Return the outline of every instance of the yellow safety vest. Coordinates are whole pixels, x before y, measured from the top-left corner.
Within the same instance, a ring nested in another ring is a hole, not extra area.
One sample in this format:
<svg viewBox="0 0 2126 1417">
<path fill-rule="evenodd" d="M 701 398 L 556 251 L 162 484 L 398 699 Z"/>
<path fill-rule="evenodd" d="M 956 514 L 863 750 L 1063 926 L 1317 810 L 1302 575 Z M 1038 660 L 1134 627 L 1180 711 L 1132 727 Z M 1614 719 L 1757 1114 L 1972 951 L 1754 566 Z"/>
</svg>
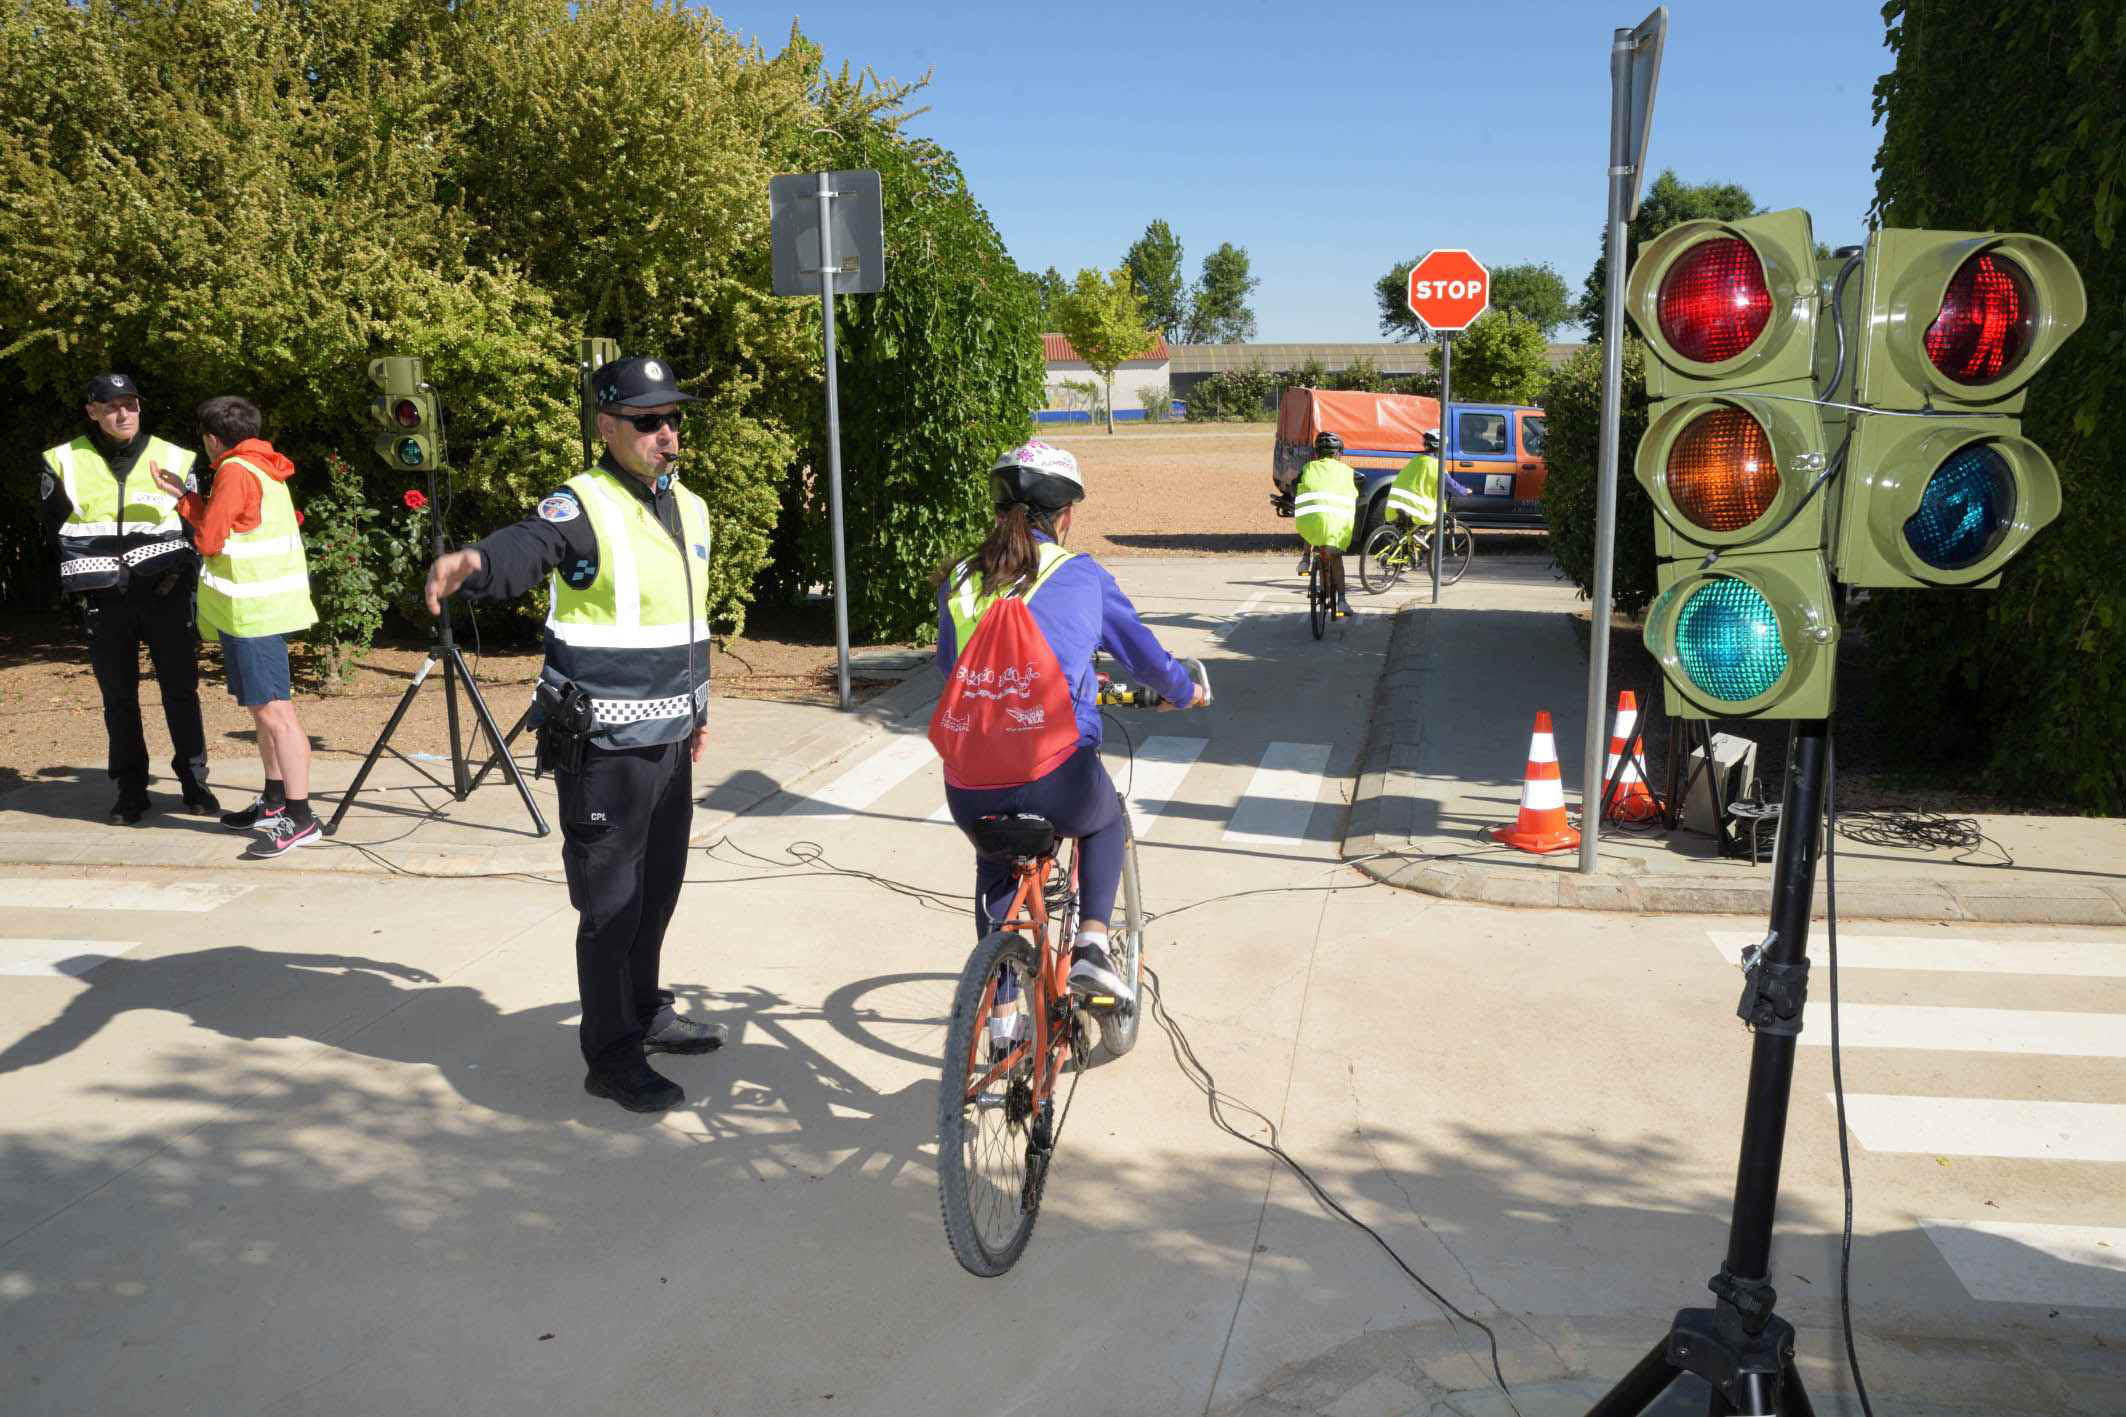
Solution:
<svg viewBox="0 0 2126 1417">
<path fill-rule="evenodd" d="M 1030 582 L 1020 582 L 1025 587 L 1022 593 L 1018 585 L 1002 586 L 986 594 L 980 592 L 972 558 L 959 564 L 950 577 L 947 603 L 955 626 L 955 653 L 963 652 L 987 609 L 1009 595 L 1018 594 L 1028 602 L 1061 566 L 1076 555 L 1051 542 L 1037 542 L 1038 568 Z"/>
<path fill-rule="evenodd" d="M 1431 527 L 1437 519 L 1437 496 L 1440 476 L 1438 459 L 1431 454 L 1421 453 L 1406 463 L 1399 473 L 1388 495 L 1387 506 L 1390 512 L 1400 511 L 1422 526 Z"/>
<path fill-rule="evenodd" d="M 62 592 L 83 592 L 114 588 L 130 572 L 156 574 L 190 565 L 190 548 L 175 500 L 155 484 L 148 467 L 155 464 L 184 481 L 189 478 L 196 455 L 154 436 L 147 439 L 122 488 L 94 441 L 86 435 L 43 452 L 47 472 L 65 491 L 72 508 L 58 535 Z"/>
<path fill-rule="evenodd" d="M 249 531 L 231 533 L 220 552 L 203 559 L 198 590 L 198 625 L 203 636 L 210 638 L 221 632 L 240 639 L 290 633 L 311 627 L 318 619 L 310 594 L 306 555 L 287 485 L 242 456 L 230 455 L 219 464 L 217 476 L 251 475 L 260 484 L 260 526 Z"/>
<path fill-rule="evenodd" d="M 1294 509 L 1298 532 L 1310 546 L 1328 546 L 1341 551 L 1349 542 L 1357 511 L 1357 484 L 1354 470 L 1340 460 L 1328 458 L 1311 460 L 1302 471 L 1295 490 Z"/>
</svg>

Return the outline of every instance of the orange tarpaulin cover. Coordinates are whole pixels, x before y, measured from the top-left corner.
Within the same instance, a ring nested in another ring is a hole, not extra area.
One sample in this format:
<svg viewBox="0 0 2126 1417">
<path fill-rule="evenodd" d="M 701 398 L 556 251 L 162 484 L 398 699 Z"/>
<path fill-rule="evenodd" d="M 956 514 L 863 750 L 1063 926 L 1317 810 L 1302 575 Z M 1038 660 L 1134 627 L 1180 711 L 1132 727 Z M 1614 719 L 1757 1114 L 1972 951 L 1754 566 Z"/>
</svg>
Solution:
<svg viewBox="0 0 2126 1417">
<path fill-rule="evenodd" d="M 1414 453 L 1422 451 L 1424 433 L 1440 429 L 1440 406 L 1435 397 L 1350 391 L 1332 391 L 1293 387 L 1284 390 L 1279 407 L 1278 441 L 1283 444 L 1310 445 L 1318 433 L 1326 431 L 1340 435 L 1349 451 L 1372 450 Z"/>
</svg>

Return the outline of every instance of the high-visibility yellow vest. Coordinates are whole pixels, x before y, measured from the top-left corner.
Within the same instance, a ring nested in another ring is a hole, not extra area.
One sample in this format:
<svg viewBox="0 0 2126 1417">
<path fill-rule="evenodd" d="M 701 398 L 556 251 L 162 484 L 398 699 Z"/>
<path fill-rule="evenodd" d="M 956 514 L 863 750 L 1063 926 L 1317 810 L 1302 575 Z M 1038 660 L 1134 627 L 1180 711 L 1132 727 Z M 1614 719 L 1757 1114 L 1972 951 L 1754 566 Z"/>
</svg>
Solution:
<svg viewBox="0 0 2126 1417">
<path fill-rule="evenodd" d="M 979 591 L 979 577 L 972 559 L 959 563 L 948 582 L 947 604 L 955 626 L 955 653 L 963 652 L 987 608 L 1009 595 L 1018 594 L 1027 602 L 1047 582 L 1056 570 L 1079 553 L 1068 552 L 1052 542 L 1036 542 L 1038 561 L 1036 573 L 1029 582 L 999 587 L 985 595 Z"/>
<path fill-rule="evenodd" d="M 147 439 L 122 487 L 94 442 L 86 435 L 43 452 L 45 469 L 65 491 L 72 509 L 59 534 L 61 590 L 69 592 L 113 589 L 127 573 L 159 574 L 191 564 L 191 551 L 174 499 L 157 486 L 148 468 L 154 464 L 184 481 L 189 475 L 196 455 L 154 436 Z"/>
<path fill-rule="evenodd" d="M 219 632 L 242 638 L 292 633 L 312 626 L 318 619 L 310 594 L 306 555 L 290 495 L 284 483 L 240 455 L 224 457 L 217 470 L 217 477 L 248 475 L 256 479 L 260 489 L 260 526 L 249 531 L 231 533 L 220 552 L 203 559 L 198 588 L 198 624 L 202 635 L 211 638 Z"/>
<path fill-rule="evenodd" d="M 1343 549 L 1349 541 L 1357 513 L 1357 485 L 1354 470 L 1338 459 L 1320 458 L 1307 463 L 1295 488 L 1294 510 L 1298 533 L 1310 545 Z"/>
<path fill-rule="evenodd" d="M 1390 512 L 1400 511 L 1422 526 L 1431 527 L 1437 518 L 1437 497 L 1440 473 L 1438 459 L 1429 453 L 1421 453 L 1406 463 L 1399 473 L 1388 495 L 1387 505 Z"/>
<path fill-rule="evenodd" d="M 586 587 L 571 587 L 557 572 L 552 578 L 543 678 L 558 689 L 574 683 L 592 698 L 592 742 L 601 747 L 641 747 L 673 742 L 689 735 L 705 710 L 709 679 L 709 630 L 706 612 L 711 536 L 707 503 L 675 481 L 673 485 L 683 536 L 676 541 L 649 504 L 607 470 L 597 466 L 566 483 L 590 521 L 598 543 L 598 573 Z"/>
</svg>

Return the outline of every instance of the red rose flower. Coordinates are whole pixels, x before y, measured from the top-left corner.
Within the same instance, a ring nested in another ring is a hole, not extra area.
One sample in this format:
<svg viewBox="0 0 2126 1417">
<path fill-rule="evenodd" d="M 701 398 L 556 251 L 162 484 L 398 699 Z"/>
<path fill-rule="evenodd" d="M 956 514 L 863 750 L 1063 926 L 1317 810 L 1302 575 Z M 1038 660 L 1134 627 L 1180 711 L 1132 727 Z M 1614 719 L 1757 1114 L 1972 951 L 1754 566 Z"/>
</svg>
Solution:
<svg viewBox="0 0 2126 1417">
<path fill-rule="evenodd" d="M 416 489 L 409 489 L 404 494 L 403 500 L 408 509 L 420 510 L 428 506 L 428 500 L 424 493 Z"/>
</svg>

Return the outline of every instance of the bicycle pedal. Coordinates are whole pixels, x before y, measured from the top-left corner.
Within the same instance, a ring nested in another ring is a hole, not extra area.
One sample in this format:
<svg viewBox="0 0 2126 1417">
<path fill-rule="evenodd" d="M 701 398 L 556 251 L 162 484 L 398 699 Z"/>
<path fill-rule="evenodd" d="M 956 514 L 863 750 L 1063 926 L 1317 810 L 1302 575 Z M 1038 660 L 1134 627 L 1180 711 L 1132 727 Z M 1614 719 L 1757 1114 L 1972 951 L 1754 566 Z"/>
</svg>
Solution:
<svg viewBox="0 0 2126 1417">
<path fill-rule="evenodd" d="M 1084 996 L 1086 1002 L 1089 1006 L 1098 1007 L 1113 1007 L 1117 1000 L 1112 996 L 1093 994 Z"/>
</svg>

